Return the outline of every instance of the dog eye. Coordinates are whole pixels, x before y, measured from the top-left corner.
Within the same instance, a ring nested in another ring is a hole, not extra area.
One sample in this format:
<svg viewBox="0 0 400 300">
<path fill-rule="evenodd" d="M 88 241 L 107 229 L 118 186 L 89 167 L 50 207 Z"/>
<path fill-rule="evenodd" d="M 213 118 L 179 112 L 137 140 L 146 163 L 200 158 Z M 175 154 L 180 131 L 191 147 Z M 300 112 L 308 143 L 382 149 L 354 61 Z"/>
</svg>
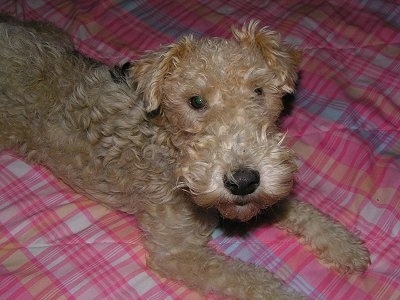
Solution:
<svg viewBox="0 0 400 300">
<path fill-rule="evenodd" d="M 255 89 L 254 88 L 254 92 L 259 96 L 263 95 L 263 88 L 259 87 Z"/>
<path fill-rule="evenodd" d="M 206 104 L 206 102 L 201 96 L 197 95 L 196 96 L 192 96 L 189 100 L 190 104 L 193 108 L 197 110 L 205 108 Z"/>
</svg>

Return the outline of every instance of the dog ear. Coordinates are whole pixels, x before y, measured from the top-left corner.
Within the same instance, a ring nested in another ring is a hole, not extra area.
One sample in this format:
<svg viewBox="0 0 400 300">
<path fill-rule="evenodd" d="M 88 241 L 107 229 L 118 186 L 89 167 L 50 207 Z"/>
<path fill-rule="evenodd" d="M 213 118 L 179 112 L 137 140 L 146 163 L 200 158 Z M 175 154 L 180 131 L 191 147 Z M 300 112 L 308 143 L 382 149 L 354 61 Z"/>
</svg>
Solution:
<svg viewBox="0 0 400 300">
<path fill-rule="evenodd" d="M 297 78 L 297 73 L 301 58 L 301 52 L 288 45 L 281 42 L 279 34 L 273 31 L 271 31 L 266 27 L 258 29 L 259 21 L 255 20 L 251 20 L 248 24 L 244 24 L 241 29 L 236 28 L 232 28 L 233 37 L 240 43 L 249 47 L 253 47 L 260 51 L 267 64 L 276 76 L 277 84 L 284 92 L 291 93 L 294 91 Z"/>
<path fill-rule="evenodd" d="M 121 66 L 119 65 L 115 66 L 109 70 L 112 80 L 116 83 L 121 84 L 119 83 L 124 83 L 129 85 L 129 70 L 132 66 L 130 62 L 126 62 Z"/>
<path fill-rule="evenodd" d="M 190 52 L 193 46 L 194 40 L 192 36 L 188 36 L 183 38 L 180 42 L 165 47 L 157 51 L 148 53 L 143 57 L 134 63 L 133 67 L 130 69 L 132 78 L 137 84 L 137 90 L 139 94 L 143 98 L 145 111 L 151 116 L 154 117 L 155 112 L 160 113 L 162 108 L 161 103 L 164 96 L 163 89 L 163 84 L 167 76 L 173 72 L 180 60 Z"/>
</svg>

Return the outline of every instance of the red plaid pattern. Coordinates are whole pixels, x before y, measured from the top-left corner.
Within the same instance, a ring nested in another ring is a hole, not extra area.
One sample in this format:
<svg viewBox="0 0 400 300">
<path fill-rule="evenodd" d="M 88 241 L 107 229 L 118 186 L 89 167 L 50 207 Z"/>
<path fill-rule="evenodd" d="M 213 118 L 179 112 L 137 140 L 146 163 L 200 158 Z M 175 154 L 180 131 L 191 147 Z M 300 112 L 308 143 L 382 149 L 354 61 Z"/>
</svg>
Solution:
<svg viewBox="0 0 400 300">
<path fill-rule="evenodd" d="M 304 53 L 298 90 L 291 114 L 284 119 L 283 126 L 288 132 L 288 142 L 297 153 L 300 168 L 294 193 L 300 200 L 309 202 L 341 222 L 363 239 L 371 252 L 372 264 L 365 274 L 340 275 L 324 267 L 293 237 L 272 227 L 261 225 L 244 237 L 226 236 L 219 229 L 215 231 L 211 246 L 222 252 L 265 267 L 287 282 L 291 287 L 315 299 L 400 299 L 400 129 L 400 13 L 398 5 L 390 1 L 347 1 L 343 4 L 326 1 L 180 1 L 101 1 L 42 1 L 1 1 L 0 10 L 24 19 L 51 21 L 71 33 L 78 48 L 88 55 L 108 63 L 118 63 L 136 58 L 144 50 L 153 49 L 185 34 L 220 36 L 229 36 L 229 26 L 254 18 L 280 32 L 287 41 L 296 44 Z M 0 155 L 0 299 L 200 299 L 199 295 L 177 283 L 160 278 L 145 266 L 146 255 L 134 217 L 108 210 L 73 192 L 42 167 L 28 164 L 11 152 L 3 151 Z"/>
</svg>

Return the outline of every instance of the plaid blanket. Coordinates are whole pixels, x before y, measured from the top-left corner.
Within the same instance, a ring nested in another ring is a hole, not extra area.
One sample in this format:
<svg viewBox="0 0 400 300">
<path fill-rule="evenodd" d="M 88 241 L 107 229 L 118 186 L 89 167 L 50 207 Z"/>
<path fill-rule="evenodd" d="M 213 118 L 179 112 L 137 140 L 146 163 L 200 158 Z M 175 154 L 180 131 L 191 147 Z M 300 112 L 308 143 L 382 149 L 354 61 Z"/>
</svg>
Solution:
<svg viewBox="0 0 400 300">
<path fill-rule="evenodd" d="M 400 6 L 393 1 L 262 1 L 123 1 L 14 1 L 2 0 L 0 10 L 21 18 L 53 22 L 71 34 L 77 47 L 85 54 L 109 64 L 120 63 L 137 58 L 143 51 L 168 43 L 186 34 L 228 37 L 231 25 L 255 18 L 281 33 L 283 38 L 304 51 L 299 84 L 291 114 L 284 118 L 281 126 L 288 131 L 288 143 L 297 152 L 299 166 L 294 193 L 300 200 L 309 202 L 339 221 L 362 238 L 371 252 L 372 264 L 365 273 L 341 275 L 320 265 L 314 256 L 292 237 L 274 227 L 261 224 L 243 236 L 228 236 L 220 228 L 214 232 L 211 246 L 227 254 L 269 269 L 293 288 L 313 299 L 400 299 L 400 36 Z M 42 166 L 28 164 L 12 152 L 0 152 L 0 299 L 201 299 L 199 295 L 178 283 L 158 277 L 145 264 L 146 251 L 143 247 L 134 217 L 106 209 L 73 192 Z"/>
</svg>

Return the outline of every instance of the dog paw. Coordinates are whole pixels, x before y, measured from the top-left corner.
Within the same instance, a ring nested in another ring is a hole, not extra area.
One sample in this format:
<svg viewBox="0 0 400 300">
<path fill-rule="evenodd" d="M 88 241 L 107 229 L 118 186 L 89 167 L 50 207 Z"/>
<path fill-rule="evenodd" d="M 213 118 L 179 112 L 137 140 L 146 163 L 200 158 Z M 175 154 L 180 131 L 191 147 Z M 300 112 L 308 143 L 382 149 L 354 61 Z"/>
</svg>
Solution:
<svg viewBox="0 0 400 300">
<path fill-rule="evenodd" d="M 370 254 L 368 250 L 359 239 L 353 236 L 349 236 L 347 239 L 343 239 L 336 241 L 331 241 L 328 247 L 321 251 L 319 251 L 319 256 L 323 262 L 324 262 L 341 273 L 362 272 L 366 270 L 371 263 L 370 258 Z"/>
</svg>

